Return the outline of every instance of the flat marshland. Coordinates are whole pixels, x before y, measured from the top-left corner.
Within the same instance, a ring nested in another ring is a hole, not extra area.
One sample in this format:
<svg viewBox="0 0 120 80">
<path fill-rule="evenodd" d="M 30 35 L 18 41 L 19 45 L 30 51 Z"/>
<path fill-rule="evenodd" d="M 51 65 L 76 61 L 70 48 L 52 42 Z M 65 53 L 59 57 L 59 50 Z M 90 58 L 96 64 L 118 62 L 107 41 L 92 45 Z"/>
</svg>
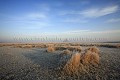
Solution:
<svg viewBox="0 0 120 80">
<path fill-rule="evenodd" d="M 1 43 L 0 46 L 0 80 L 119 80 L 120 78 L 120 45 L 119 43 L 115 44 L 103 43 L 85 44 L 77 43 L 46 43 L 32 44 L 26 43 L 28 44 L 6 44 Z"/>
</svg>

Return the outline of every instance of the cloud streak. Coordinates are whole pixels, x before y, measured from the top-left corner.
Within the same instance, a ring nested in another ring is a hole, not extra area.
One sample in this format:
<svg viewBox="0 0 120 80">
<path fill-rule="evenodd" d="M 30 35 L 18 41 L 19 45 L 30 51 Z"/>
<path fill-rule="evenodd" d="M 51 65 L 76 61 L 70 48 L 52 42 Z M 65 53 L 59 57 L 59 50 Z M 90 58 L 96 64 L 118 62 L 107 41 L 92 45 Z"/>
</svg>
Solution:
<svg viewBox="0 0 120 80">
<path fill-rule="evenodd" d="M 85 32 L 89 32 L 91 30 L 77 30 L 73 31 L 67 31 L 62 33 L 71 33 L 69 34 L 74 33 L 80 33 Z"/>
<path fill-rule="evenodd" d="M 85 30 L 75 30 L 73 31 L 58 32 L 56 33 L 49 32 L 43 33 L 46 34 L 56 35 L 61 34 L 90 34 L 88 35 L 93 34 L 103 34 L 103 35 L 105 34 L 109 34 L 120 33 L 120 30 L 109 30 L 103 31 L 99 31 Z"/>
<path fill-rule="evenodd" d="M 105 22 L 110 23 L 120 22 L 120 18 L 115 18 L 117 19 L 114 18 L 112 19 L 110 19 Z"/>
<path fill-rule="evenodd" d="M 30 15 L 29 13 L 26 17 L 28 18 L 35 19 L 44 19 L 48 17 L 44 14 L 40 13 L 32 13 Z"/>
<path fill-rule="evenodd" d="M 63 22 L 72 23 L 87 23 L 88 21 L 88 20 L 76 19 L 67 19 L 63 20 Z"/>
<path fill-rule="evenodd" d="M 117 12 L 119 7 L 118 5 L 113 5 L 115 6 L 111 6 L 100 8 L 93 8 L 80 11 L 63 11 L 58 14 L 61 15 L 66 15 L 70 14 L 73 15 L 84 16 L 86 18 L 96 18 L 110 14 Z"/>
<path fill-rule="evenodd" d="M 80 13 L 81 14 L 85 16 L 86 17 L 90 18 L 94 18 L 103 16 L 117 12 L 118 8 L 118 6 L 116 4 L 115 6 L 111 6 L 98 9 L 100 8 L 98 8 L 85 10 Z"/>
</svg>

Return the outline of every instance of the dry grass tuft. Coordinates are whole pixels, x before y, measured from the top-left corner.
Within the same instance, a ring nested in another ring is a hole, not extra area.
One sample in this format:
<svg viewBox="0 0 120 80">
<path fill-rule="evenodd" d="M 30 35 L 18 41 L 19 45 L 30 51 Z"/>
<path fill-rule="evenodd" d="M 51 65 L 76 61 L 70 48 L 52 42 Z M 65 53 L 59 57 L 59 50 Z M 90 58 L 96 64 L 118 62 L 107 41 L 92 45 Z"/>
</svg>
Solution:
<svg viewBox="0 0 120 80">
<path fill-rule="evenodd" d="M 79 46 L 68 46 L 67 49 L 73 52 L 74 51 L 81 52 L 82 50 L 83 49 Z"/>
<path fill-rule="evenodd" d="M 39 43 L 41 44 L 34 44 L 34 47 L 37 48 L 47 48 L 48 47 L 47 44 L 43 43 Z"/>
<path fill-rule="evenodd" d="M 83 49 L 79 46 L 76 46 L 75 49 L 76 51 L 81 52 L 82 50 Z"/>
<path fill-rule="evenodd" d="M 81 57 L 79 56 L 82 56 L 78 53 L 74 53 L 76 54 L 73 54 L 71 58 L 66 64 L 63 69 L 64 72 L 68 74 L 78 73 L 77 72 L 80 66 L 80 61 Z"/>
<path fill-rule="evenodd" d="M 35 46 L 31 45 L 28 45 L 23 44 L 19 45 L 15 45 L 14 47 L 17 48 L 33 48 Z"/>
<path fill-rule="evenodd" d="M 55 49 L 58 50 L 66 50 L 66 46 L 56 46 Z"/>
<path fill-rule="evenodd" d="M 54 47 L 55 44 L 51 43 L 52 44 L 47 44 L 48 47 Z"/>
<path fill-rule="evenodd" d="M 5 45 L 1 44 L 0 43 L 0 47 L 3 47 Z"/>
<path fill-rule="evenodd" d="M 120 44 L 117 44 L 116 47 L 119 48 L 120 48 Z"/>
<path fill-rule="evenodd" d="M 53 47 L 48 47 L 47 50 L 47 52 L 54 52 L 55 50 L 55 48 Z"/>
<path fill-rule="evenodd" d="M 85 50 L 87 51 L 81 56 L 82 59 L 81 60 L 84 65 L 92 64 L 93 65 L 98 65 L 99 63 L 99 58 L 100 60 L 99 55 L 100 54 L 96 54 L 96 53 L 89 50 Z"/>
<path fill-rule="evenodd" d="M 98 53 L 99 55 L 100 50 L 95 46 L 89 48 L 86 50 L 90 50 L 92 52 Z"/>
<path fill-rule="evenodd" d="M 30 45 L 23 45 L 22 48 L 32 48 L 34 46 Z"/>
<path fill-rule="evenodd" d="M 98 53 L 99 51 L 100 50 L 96 47 L 91 47 L 87 49 L 86 48 L 85 52 L 81 53 L 77 53 L 73 54 L 71 58 L 70 57 L 70 61 L 69 59 L 68 61 L 63 68 L 63 72 L 66 72 L 64 73 L 70 75 L 73 74 L 77 74 L 82 72 L 86 72 L 89 71 L 89 68 L 92 68 L 93 65 L 97 67 L 99 63 L 100 58 Z M 75 47 L 74 47 L 74 49 L 79 49 Z"/>
<path fill-rule="evenodd" d="M 70 54 L 71 51 L 67 49 L 68 50 L 64 50 L 62 54 Z"/>
</svg>

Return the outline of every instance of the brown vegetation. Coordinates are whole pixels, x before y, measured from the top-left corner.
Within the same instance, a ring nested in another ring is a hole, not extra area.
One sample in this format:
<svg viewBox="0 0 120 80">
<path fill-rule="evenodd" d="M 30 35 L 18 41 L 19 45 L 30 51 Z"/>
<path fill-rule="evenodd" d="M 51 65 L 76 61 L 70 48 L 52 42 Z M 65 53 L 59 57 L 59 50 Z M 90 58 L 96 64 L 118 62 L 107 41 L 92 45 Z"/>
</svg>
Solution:
<svg viewBox="0 0 120 80">
<path fill-rule="evenodd" d="M 55 48 L 53 47 L 48 47 L 47 50 L 47 52 L 54 52 L 55 50 Z"/>
<path fill-rule="evenodd" d="M 38 48 L 45 48 L 49 47 L 45 44 L 41 43 L 42 44 L 36 44 L 35 47 Z"/>
<path fill-rule="evenodd" d="M 16 45 L 13 47 L 22 48 L 33 48 L 33 45 L 28 45 L 30 44 L 26 45 Z"/>
<path fill-rule="evenodd" d="M 76 51 L 81 52 L 82 50 L 83 49 L 79 46 L 68 46 L 67 49 L 73 52 L 74 51 Z"/>
<path fill-rule="evenodd" d="M 118 45 L 115 47 L 120 48 L 120 44 L 116 44 Z"/>
<path fill-rule="evenodd" d="M 32 48 L 41 48 L 54 47 L 52 46 L 56 47 L 56 50 L 66 50 L 67 46 L 71 51 L 75 51 L 75 47 L 86 46 L 86 47 L 89 46 L 93 46 L 102 47 L 115 48 L 120 48 L 120 43 L 116 44 L 112 43 L 114 44 L 110 43 L 40 43 L 36 44 L 26 43 L 0 43 L 0 47 L 7 46 L 11 46 L 21 48 L 23 47 L 24 48 L 23 46 L 28 45 L 32 45 Z M 80 49 L 77 50 L 80 52 Z M 74 48 L 73 49 L 73 47 L 74 47 Z"/>
<path fill-rule="evenodd" d="M 70 54 L 71 50 L 70 52 L 67 48 L 67 50 L 64 50 L 62 54 Z"/>
<path fill-rule="evenodd" d="M 66 46 L 56 46 L 55 49 L 58 50 L 66 50 L 67 49 Z"/>
<path fill-rule="evenodd" d="M 81 60 L 84 65 L 92 64 L 93 65 L 98 65 L 99 63 L 99 58 L 100 60 L 99 55 L 100 54 L 96 54 L 96 53 L 89 50 L 85 50 L 87 51 L 81 56 L 82 59 Z"/>
<path fill-rule="evenodd" d="M 68 74 L 76 73 L 78 71 L 80 64 L 80 54 L 78 53 L 74 53 L 76 54 L 73 54 L 71 58 L 66 64 L 63 69 L 65 73 L 66 72 Z"/>
<path fill-rule="evenodd" d="M 34 46 L 30 45 L 26 45 L 22 46 L 22 48 L 32 48 Z"/>
<path fill-rule="evenodd" d="M 72 56 L 65 65 L 63 69 L 64 72 L 71 75 L 72 74 L 76 74 L 79 70 L 81 72 L 82 71 L 87 68 L 86 67 L 87 65 L 89 69 L 89 66 L 94 65 L 94 66 L 98 66 L 100 58 L 98 52 L 99 54 L 99 49 L 98 48 L 94 46 L 95 47 L 91 47 L 85 50 L 86 51 L 82 54 L 83 53 L 76 53 L 72 55 Z M 78 48 L 73 48 L 76 49 Z"/>
<path fill-rule="evenodd" d="M 95 46 L 89 48 L 86 50 L 90 50 L 92 52 L 99 53 L 100 52 L 99 49 Z"/>
<path fill-rule="evenodd" d="M 101 47 L 100 50 L 101 54 L 96 54 L 94 50 L 90 49 L 93 47 L 87 48 L 85 53 L 84 50 L 87 47 L 83 47 L 82 51 L 81 53 L 71 52 L 68 54 L 63 56 L 59 56 L 62 51 L 55 51 L 56 54 L 50 54 L 47 52 L 45 52 L 45 49 L 36 48 L 32 49 L 23 49 L 18 48 L 14 49 L 14 48 L 10 46 L 8 47 L 0 47 L 0 58 L 1 72 L 0 70 L 1 75 L 0 80 L 6 80 L 21 79 L 19 80 L 25 79 L 29 79 L 33 78 L 34 80 L 38 79 L 43 80 L 49 79 L 54 80 L 70 80 L 94 80 L 119 80 L 120 78 L 119 66 L 120 62 L 120 49 L 111 48 L 107 48 Z M 36 45 L 40 45 L 41 43 L 39 44 L 14 44 L 21 47 L 25 45 L 32 45 L 33 47 Z M 90 64 L 94 64 L 94 65 L 98 64 L 101 64 L 97 67 Z M 57 46 L 61 47 L 63 46 L 55 45 L 55 47 Z M 2 46 L 7 46 L 3 44 L 2 44 Z M 49 45 L 45 44 L 43 45 L 47 45 L 47 46 Z M 64 50 L 65 51 L 68 49 Z M 100 59 L 100 63 L 99 62 Z M 26 75 L 27 73 L 27 77 Z M 54 46 L 53 47 L 54 49 Z M 64 47 L 65 49 L 65 46 Z M 100 58 L 99 56 L 100 55 Z"/>
</svg>

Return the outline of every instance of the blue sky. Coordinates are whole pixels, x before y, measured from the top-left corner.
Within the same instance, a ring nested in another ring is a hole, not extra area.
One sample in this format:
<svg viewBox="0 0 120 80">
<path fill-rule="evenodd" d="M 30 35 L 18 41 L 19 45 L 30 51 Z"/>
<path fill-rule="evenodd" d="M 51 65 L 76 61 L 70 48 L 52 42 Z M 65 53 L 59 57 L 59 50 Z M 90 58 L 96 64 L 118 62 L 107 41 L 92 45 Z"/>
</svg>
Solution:
<svg viewBox="0 0 120 80">
<path fill-rule="evenodd" d="M 112 38 L 118 40 L 120 40 L 120 38 L 118 38 L 120 33 L 120 0 L 0 0 L 0 40 L 7 40 L 15 38 L 13 37 L 29 38 L 38 37 L 42 35 L 45 35 L 50 37 L 52 36 L 53 38 L 53 35 L 63 37 L 75 37 L 73 36 L 80 37 L 78 36 L 84 37 L 84 36 L 88 37 L 90 36 L 94 38 L 95 37 L 100 37 L 102 38 L 107 37 Z"/>
</svg>

